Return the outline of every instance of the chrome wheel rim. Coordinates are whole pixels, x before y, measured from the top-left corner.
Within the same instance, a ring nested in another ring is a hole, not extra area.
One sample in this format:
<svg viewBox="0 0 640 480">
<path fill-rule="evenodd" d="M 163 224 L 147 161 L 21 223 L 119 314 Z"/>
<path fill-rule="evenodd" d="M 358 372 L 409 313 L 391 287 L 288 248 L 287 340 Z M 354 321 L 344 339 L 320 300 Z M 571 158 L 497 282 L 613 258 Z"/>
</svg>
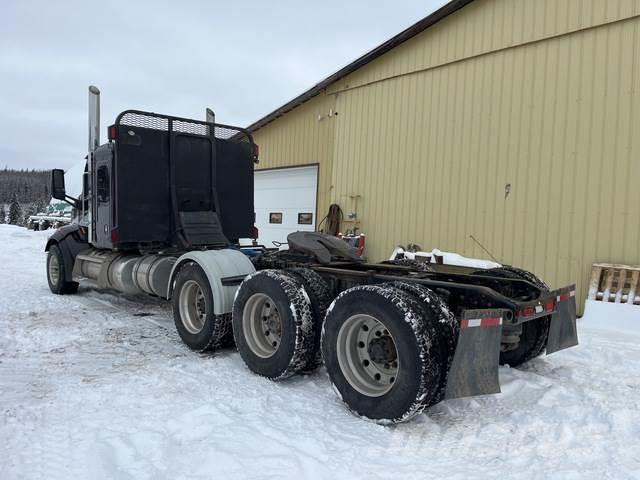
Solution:
<svg viewBox="0 0 640 480">
<path fill-rule="evenodd" d="M 180 292 L 179 303 L 180 318 L 186 330 L 192 334 L 198 334 L 204 327 L 207 312 L 204 294 L 199 284 L 193 280 L 188 280 L 183 286 Z"/>
<path fill-rule="evenodd" d="M 268 358 L 275 354 L 281 342 L 282 330 L 282 322 L 280 314 L 274 302 L 268 295 L 261 293 L 256 293 L 247 300 L 242 317 L 242 325 L 245 339 L 250 350 L 257 356 L 263 358 Z"/>
<path fill-rule="evenodd" d="M 50 281 L 52 285 L 57 285 L 59 280 L 60 270 L 59 260 L 56 254 L 50 254 L 48 262 L 48 273 Z"/>
<path fill-rule="evenodd" d="M 372 316 L 364 314 L 357 314 L 347 319 L 343 324 L 338 332 L 336 350 L 338 362 L 344 377 L 353 388 L 362 394 L 371 397 L 378 397 L 390 392 L 397 378 L 400 366 L 400 361 L 395 341 L 384 324 Z"/>
</svg>

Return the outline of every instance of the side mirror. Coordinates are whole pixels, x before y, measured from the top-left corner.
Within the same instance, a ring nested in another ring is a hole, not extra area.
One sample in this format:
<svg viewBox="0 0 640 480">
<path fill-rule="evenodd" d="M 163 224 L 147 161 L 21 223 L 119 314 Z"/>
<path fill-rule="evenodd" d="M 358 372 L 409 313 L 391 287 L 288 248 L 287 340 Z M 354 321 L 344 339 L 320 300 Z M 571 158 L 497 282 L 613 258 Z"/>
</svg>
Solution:
<svg viewBox="0 0 640 480">
<path fill-rule="evenodd" d="M 64 174 L 64 170 L 60 169 L 53 169 L 51 172 L 51 187 L 52 197 L 58 200 L 66 201 L 66 195 Z"/>
</svg>

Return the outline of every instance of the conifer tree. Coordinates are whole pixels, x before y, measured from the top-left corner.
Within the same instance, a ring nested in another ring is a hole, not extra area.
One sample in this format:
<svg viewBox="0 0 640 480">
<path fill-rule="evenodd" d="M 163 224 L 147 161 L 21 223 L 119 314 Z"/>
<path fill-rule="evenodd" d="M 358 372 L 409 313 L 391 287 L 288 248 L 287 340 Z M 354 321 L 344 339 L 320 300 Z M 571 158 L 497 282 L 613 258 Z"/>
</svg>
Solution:
<svg viewBox="0 0 640 480">
<path fill-rule="evenodd" d="M 9 209 L 9 219 L 8 223 L 13 225 L 17 225 L 21 223 L 22 219 L 22 210 L 19 202 L 18 201 L 16 193 L 14 191 L 11 201 Z"/>
</svg>

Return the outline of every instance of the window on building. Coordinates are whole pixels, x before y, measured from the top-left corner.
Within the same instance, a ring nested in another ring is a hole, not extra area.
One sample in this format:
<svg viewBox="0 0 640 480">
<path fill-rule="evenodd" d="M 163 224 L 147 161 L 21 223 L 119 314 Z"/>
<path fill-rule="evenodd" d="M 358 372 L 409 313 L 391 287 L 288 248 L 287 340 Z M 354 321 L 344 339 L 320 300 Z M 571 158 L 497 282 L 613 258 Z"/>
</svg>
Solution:
<svg viewBox="0 0 640 480">
<path fill-rule="evenodd" d="M 298 224 L 303 225 L 312 225 L 313 218 L 313 214 L 311 213 L 298 213 Z"/>
<path fill-rule="evenodd" d="M 282 224 L 283 214 L 278 212 L 273 212 L 269 214 L 269 223 L 272 224 Z"/>
</svg>

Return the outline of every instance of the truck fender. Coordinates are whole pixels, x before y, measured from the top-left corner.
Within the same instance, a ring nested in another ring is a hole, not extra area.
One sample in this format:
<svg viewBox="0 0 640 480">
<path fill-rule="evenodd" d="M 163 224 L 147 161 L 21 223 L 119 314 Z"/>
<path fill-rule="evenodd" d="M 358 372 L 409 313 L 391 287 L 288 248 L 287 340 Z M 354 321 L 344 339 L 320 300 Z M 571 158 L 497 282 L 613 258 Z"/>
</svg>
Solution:
<svg viewBox="0 0 640 480">
<path fill-rule="evenodd" d="M 57 229 L 49 238 L 45 246 L 45 252 L 48 252 L 52 245 L 58 245 L 63 257 L 65 276 L 65 281 L 73 281 L 72 277 L 75 260 L 78 253 L 84 250 L 89 246 L 86 235 L 86 229 L 77 224 L 71 224 Z"/>
<path fill-rule="evenodd" d="M 210 284 L 213 296 L 214 314 L 220 315 L 232 312 L 235 294 L 240 284 L 245 277 L 255 272 L 255 268 L 249 258 L 240 251 L 231 249 L 221 249 L 223 250 L 193 251 L 184 254 L 178 258 L 171 272 L 167 289 L 167 299 L 171 298 L 176 278 L 179 271 L 185 263 L 196 263 L 205 273 Z"/>
</svg>

